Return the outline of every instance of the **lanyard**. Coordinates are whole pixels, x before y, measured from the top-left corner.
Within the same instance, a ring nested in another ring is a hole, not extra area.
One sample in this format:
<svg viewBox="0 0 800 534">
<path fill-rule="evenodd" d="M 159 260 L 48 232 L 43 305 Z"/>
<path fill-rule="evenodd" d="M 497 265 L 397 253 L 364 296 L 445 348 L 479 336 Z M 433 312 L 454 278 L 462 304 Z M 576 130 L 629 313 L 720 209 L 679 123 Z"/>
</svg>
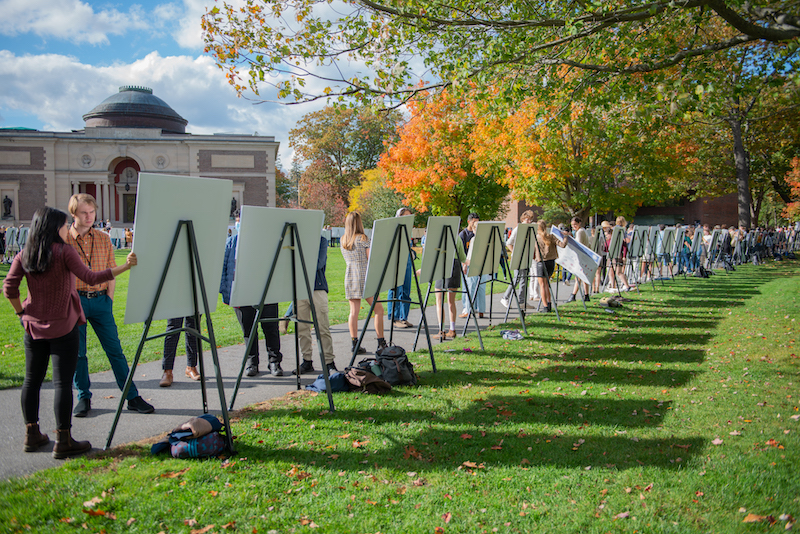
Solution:
<svg viewBox="0 0 800 534">
<path fill-rule="evenodd" d="M 88 233 L 91 235 L 91 242 L 90 255 L 87 255 L 79 240 L 77 238 L 75 241 L 84 257 L 85 260 L 88 265 L 89 269 L 92 270 L 91 262 L 93 257 L 94 245 L 94 237 L 91 228 Z M 78 234 L 79 238 L 80 236 L 79 232 Z"/>
</svg>

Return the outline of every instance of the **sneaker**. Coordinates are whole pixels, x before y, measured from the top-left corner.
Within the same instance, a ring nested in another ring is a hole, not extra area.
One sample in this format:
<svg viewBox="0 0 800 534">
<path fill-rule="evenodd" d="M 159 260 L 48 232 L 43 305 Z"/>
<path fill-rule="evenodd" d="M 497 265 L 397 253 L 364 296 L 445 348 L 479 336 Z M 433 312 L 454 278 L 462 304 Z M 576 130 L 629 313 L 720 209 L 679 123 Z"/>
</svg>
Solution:
<svg viewBox="0 0 800 534">
<path fill-rule="evenodd" d="M 445 335 L 445 339 L 452 339 L 456 338 L 457 333 L 453 330 L 449 330 Z"/>
<path fill-rule="evenodd" d="M 145 401 L 140 395 L 135 398 L 128 400 L 128 410 L 135 411 L 145 414 L 149 414 L 154 412 L 154 407 Z"/>
<path fill-rule="evenodd" d="M 566 303 L 570 303 L 576 301 L 576 296 L 577 295 L 573 294 L 567 299 Z"/>
<path fill-rule="evenodd" d="M 376 354 L 377 353 L 386 348 L 387 348 L 387 344 L 385 340 L 386 339 L 381 338 L 379 339 L 378 340 L 378 346 L 376 350 Z"/>
<path fill-rule="evenodd" d="M 258 375 L 259 372 L 258 365 L 250 365 L 246 367 L 245 372 L 246 376 L 250 377 L 254 377 Z"/>
<path fill-rule="evenodd" d="M 500 299 L 500 303 L 506 308 L 509 308 L 510 303 L 508 298 L 503 297 Z"/>
<path fill-rule="evenodd" d="M 313 362 L 309 360 L 304 360 L 299 367 L 299 374 L 305 374 L 314 373 Z M 293 376 L 298 374 L 298 369 L 292 371 Z"/>
<path fill-rule="evenodd" d="M 89 398 L 85 398 L 83 399 L 79 399 L 73 411 L 74 417 L 83 418 L 87 417 L 88 414 L 91 409 L 91 402 Z"/>
<path fill-rule="evenodd" d="M 403 319 L 402 321 L 404 324 L 406 328 L 412 328 L 415 326 L 406 319 Z"/>
<path fill-rule="evenodd" d="M 332 363 L 328 363 L 326 367 L 327 367 L 329 373 L 336 372 L 338 372 L 338 370 L 335 364 L 335 362 L 330 362 Z"/>
<path fill-rule="evenodd" d="M 279 362 L 269 362 L 268 367 L 270 374 L 274 376 L 283 376 L 283 371 Z"/>
<path fill-rule="evenodd" d="M 408 328 L 407 323 L 407 321 L 401 320 L 395 320 L 393 323 L 395 328 Z"/>
</svg>

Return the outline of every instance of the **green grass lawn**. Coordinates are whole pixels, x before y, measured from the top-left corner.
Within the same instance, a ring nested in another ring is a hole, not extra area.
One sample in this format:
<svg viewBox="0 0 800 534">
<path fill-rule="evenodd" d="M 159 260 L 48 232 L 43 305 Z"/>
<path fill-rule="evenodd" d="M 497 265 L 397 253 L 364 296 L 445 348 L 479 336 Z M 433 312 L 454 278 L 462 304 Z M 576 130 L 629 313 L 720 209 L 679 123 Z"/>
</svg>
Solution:
<svg viewBox="0 0 800 534">
<path fill-rule="evenodd" d="M 476 338 L 454 340 L 435 353 L 438 372 L 433 374 L 428 353 L 411 354 L 421 379 L 418 387 L 400 387 L 381 397 L 350 393 L 335 393 L 336 411 L 328 414 L 326 397 L 301 392 L 245 409 L 234 417 L 237 453 L 230 458 L 190 461 L 150 456 L 146 445 L 130 445 L 103 456 L 66 461 L 65 466 L 1 484 L 0 525 L 9 532 L 307 532 L 344 533 L 491 532 L 606 533 L 778 532 L 800 514 L 800 402 L 798 398 L 797 320 L 800 316 L 798 262 L 784 262 L 745 267 L 707 279 L 678 279 L 654 290 L 646 286 L 613 315 L 594 305 L 585 312 L 579 303 L 561 306 L 562 318 L 532 316 L 527 337 L 520 341 L 503 341 L 498 326 L 484 334 L 485 351 L 479 351 Z"/>
</svg>

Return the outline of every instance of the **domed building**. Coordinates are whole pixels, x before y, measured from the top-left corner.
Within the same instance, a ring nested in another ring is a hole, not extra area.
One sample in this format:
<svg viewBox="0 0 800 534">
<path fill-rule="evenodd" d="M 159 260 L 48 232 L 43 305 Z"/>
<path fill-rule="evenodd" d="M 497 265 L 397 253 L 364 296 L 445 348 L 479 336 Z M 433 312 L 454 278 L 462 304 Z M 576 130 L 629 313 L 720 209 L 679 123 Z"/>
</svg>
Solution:
<svg viewBox="0 0 800 534">
<path fill-rule="evenodd" d="M 66 210 L 70 196 L 75 193 L 91 193 L 98 202 L 97 219 L 110 220 L 114 228 L 133 226 L 138 172 L 231 179 L 233 183 L 232 207 L 244 205 L 275 206 L 275 166 L 279 143 L 270 136 L 229 134 L 195 135 L 185 132 L 188 121 L 147 87 L 124 86 L 83 116 L 84 129 L 67 132 L 49 132 L 26 129 L 0 129 L 0 200 L 4 201 L 3 219 L 0 223 L 5 226 L 27 224 L 37 208 L 46 205 Z"/>
</svg>

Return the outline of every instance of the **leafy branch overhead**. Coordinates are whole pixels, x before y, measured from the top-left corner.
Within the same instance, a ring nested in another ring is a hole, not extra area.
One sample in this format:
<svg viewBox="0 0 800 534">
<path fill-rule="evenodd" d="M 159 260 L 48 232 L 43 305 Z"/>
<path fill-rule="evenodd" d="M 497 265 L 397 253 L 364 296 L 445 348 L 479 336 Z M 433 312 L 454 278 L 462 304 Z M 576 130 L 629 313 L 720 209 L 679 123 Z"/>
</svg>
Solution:
<svg viewBox="0 0 800 534">
<path fill-rule="evenodd" d="M 352 99 L 398 106 L 421 92 L 420 79 L 428 83 L 427 88 L 462 87 L 467 79 L 486 89 L 499 84 L 509 101 L 517 101 L 537 88 L 562 83 L 555 70 L 564 66 L 583 71 L 590 81 L 617 75 L 657 71 L 748 43 L 760 42 L 774 49 L 777 55 L 794 53 L 800 36 L 800 8 L 795 1 L 688 0 L 620 2 L 601 0 L 549 0 L 533 3 L 514 0 L 501 5 L 489 0 L 455 0 L 445 3 L 391 0 L 381 3 L 368 0 L 248 0 L 239 8 L 225 3 L 206 12 L 202 22 L 206 47 L 240 95 L 250 90 L 261 98 L 297 103 L 329 98 L 339 101 Z M 572 77 L 571 83 L 587 84 Z M 260 96 L 266 87 L 270 94 Z"/>
</svg>

